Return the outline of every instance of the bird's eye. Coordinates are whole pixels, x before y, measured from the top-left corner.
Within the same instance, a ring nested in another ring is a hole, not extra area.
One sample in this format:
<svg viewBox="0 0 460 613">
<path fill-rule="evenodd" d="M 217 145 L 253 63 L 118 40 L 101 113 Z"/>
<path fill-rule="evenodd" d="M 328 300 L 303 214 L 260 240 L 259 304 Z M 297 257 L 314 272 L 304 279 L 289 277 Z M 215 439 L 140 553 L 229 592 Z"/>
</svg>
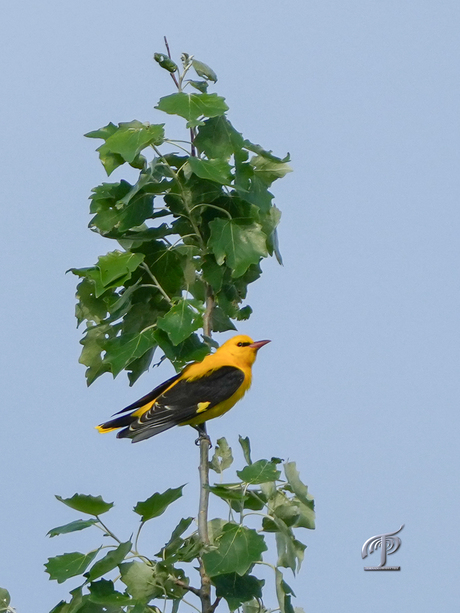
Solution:
<svg viewBox="0 0 460 613">
<path fill-rule="evenodd" d="M 239 347 L 243 347 L 248 346 L 251 344 L 248 342 L 241 342 L 237 343 L 238 348 Z"/>
</svg>

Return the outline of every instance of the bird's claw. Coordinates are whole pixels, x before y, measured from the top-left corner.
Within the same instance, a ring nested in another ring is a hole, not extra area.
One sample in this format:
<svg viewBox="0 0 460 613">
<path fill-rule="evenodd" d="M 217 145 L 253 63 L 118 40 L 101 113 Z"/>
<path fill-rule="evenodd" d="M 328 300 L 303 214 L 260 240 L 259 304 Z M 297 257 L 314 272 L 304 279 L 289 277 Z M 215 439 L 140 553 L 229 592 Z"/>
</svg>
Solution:
<svg viewBox="0 0 460 613">
<path fill-rule="evenodd" d="M 206 440 L 208 443 L 209 448 L 211 448 L 213 447 L 212 443 L 208 434 L 204 433 L 200 433 L 200 435 L 195 441 L 195 445 L 200 446 L 202 440 Z"/>
<path fill-rule="evenodd" d="M 195 426 L 195 429 L 199 432 L 199 436 L 195 441 L 195 445 L 200 446 L 202 440 L 206 440 L 208 443 L 209 448 L 212 448 L 212 444 L 209 436 L 206 431 L 206 428 L 204 424 L 199 424 L 201 425 Z"/>
</svg>

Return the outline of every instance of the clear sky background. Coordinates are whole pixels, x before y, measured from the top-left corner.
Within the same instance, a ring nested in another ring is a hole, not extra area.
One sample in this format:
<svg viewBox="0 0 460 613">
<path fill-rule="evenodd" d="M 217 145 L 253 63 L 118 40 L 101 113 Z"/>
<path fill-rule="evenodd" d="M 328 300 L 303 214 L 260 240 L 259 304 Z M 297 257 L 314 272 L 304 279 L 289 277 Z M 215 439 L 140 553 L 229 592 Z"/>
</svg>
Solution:
<svg viewBox="0 0 460 613">
<path fill-rule="evenodd" d="M 196 513 L 198 453 L 191 428 L 174 429 L 137 446 L 97 433 L 93 426 L 144 394 L 172 373 L 167 364 L 148 372 L 130 389 L 126 377 L 105 375 L 88 390 L 79 360 L 81 330 L 75 330 L 74 307 L 75 279 L 65 269 L 90 265 L 112 245 L 87 230 L 89 189 L 106 179 L 94 149 L 97 144 L 81 135 L 112 121 L 164 121 L 153 107 L 160 97 L 173 92 L 171 79 L 151 59 L 166 34 L 176 59 L 184 50 L 210 65 L 220 77 L 215 91 L 227 98 L 231 123 L 247 137 L 282 156 L 289 150 L 295 172 L 275 184 L 276 202 L 283 214 L 279 238 L 285 266 L 266 260 L 262 278 L 249 289 L 254 316 L 239 329 L 257 339 L 270 338 L 274 341 L 259 353 L 252 392 L 226 416 L 209 424 L 213 440 L 224 435 L 236 450 L 238 433 L 251 438 L 254 458 L 276 456 L 295 460 L 317 503 L 317 530 L 303 534 L 308 547 L 301 574 L 291 583 L 307 613 L 403 611 L 407 613 L 457 610 L 459 602 L 459 280 L 459 209 L 460 3 L 456 0 L 362 0 L 187 2 L 96 0 L 31 2 L 26 0 L 4 5 L 0 26 L 2 98 L 1 196 L 2 204 L 2 414 L 0 538 L 0 585 L 10 590 L 17 613 L 46 613 L 79 582 L 59 585 L 49 580 L 42 567 L 48 557 L 68 551 L 86 551 L 99 543 L 99 535 L 90 531 L 48 539 L 47 530 L 78 518 L 53 495 L 100 494 L 117 505 L 107 520 L 126 539 L 137 522 L 131 506 L 156 492 L 188 482 L 184 499 L 170 508 L 174 519 Z M 363 542 L 372 535 L 396 530 L 403 522 L 402 547 L 388 562 L 402 566 L 401 572 L 365 573 L 360 553 Z M 146 531 L 144 549 L 156 552 L 173 526 L 172 518 Z"/>
</svg>

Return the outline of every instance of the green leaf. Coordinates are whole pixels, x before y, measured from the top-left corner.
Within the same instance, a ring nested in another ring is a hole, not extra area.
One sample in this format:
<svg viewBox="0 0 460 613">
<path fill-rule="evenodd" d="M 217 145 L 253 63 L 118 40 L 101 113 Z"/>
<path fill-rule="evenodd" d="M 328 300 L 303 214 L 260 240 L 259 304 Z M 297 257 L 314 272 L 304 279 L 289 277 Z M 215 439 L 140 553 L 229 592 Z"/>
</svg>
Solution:
<svg viewBox="0 0 460 613">
<path fill-rule="evenodd" d="M 272 193 L 268 191 L 267 187 L 263 180 L 256 176 L 251 178 L 248 188 L 243 188 L 237 185 L 235 186 L 238 194 L 246 201 L 257 206 L 262 212 L 267 213 L 270 209 L 272 205 L 273 195 Z"/>
<path fill-rule="evenodd" d="M 198 313 L 190 306 L 190 302 L 186 300 L 181 300 L 168 311 L 165 316 L 158 319 L 157 326 L 168 334 L 168 337 L 175 346 L 187 339 L 191 334 L 202 326 L 202 316 Z"/>
<path fill-rule="evenodd" d="M 211 315 L 211 323 L 212 331 L 217 332 L 222 332 L 230 330 L 236 330 L 235 326 L 231 320 L 224 312 L 219 306 L 214 306 Z"/>
<path fill-rule="evenodd" d="M 263 156 L 256 156 L 252 158 L 250 162 L 253 167 L 256 174 L 265 184 L 269 186 L 276 180 L 285 176 L 287 173 L 292 172 L 292 168 L 286 163 L 269 159 Z"/>
<path fill-rule="evenodd" d="M 98 297 L 109 288 L 122 286 L 126 282 L 144 259 L 144 255 L 139 253 L 123 252 L 116 250 L 98 258 L 97 268 L 99 271 L 99 276 L 95 278 L 96 284 L 96 297 Z"/>
<path fill-rule="evenodd" d="M 212 288 L 216 293 L 221 290 L 226 267 L 218 265 L 213 255 L 208 253 L 203 259 L 202 268 L 203 277 L 206 282 L 210 284 Z"/>
<path fill-rule="evenodd" d="M 172 73 L 176 72 L 178 68 L 174 61 L 166 55 L 159 53 L 155 53 L 154 55 L 154 59 L 161 67 L 165 69 L 169 72 Z"/>
<path fill-rule="evenodd" d="M 266 581 L 258 579 L 254 576 L 250 575 L 239 576 L 236 572 L 224 575 L 220 575 L 213 578 L 213 583 L 216 588 L 216 595 L 225 599 L 227 602 L 231 611 L 235 610 L 244 603 L 250 601 L 254 598 L 262 598 L 262 588 Z"/>
<path fill-rule="evenodd" d="M 4 588 L 0 588 L 0 611 L 5 610 L 9 605 L 11 600 L 9 592 L 5 589 Z"/>
<path fill-rule="evenodd" d="M 295 527 L 302 527 L 308 529 L 315 529 L 315 513 L 312 507 L 306 505 L 299 501 L 298 503 L 299 515 L 297 519 L 293 525 Z"/>
<path fill-rule="evenodd" d="M 236 152 L 240 150 L 243 145 L 243 137 L 232 125 L 224 115 L 205 120 L 204 125 L 199 127 L 197 136 L 194 141 L 194 144 L 200 153 L 205 153 L 208 159 L 217 158 L 227 160 Z"/>
<path fill-rule="evenodd" d="M 312 496 L 308 492 L 308 487 L 300 480 L 299 473 L 296 468 L 296 462 L 286 462 L 284 465 L 284 470 L 286 478 L 293 492 L 302 503 L 308 507 L 313 510 L 314 506 L 314 502 Z"/>
<path fill-rule="evenodd" d="M 244 603 L 242 609 L 243 609 L 243 613 L 268 613 L 268 610 L 263 604 L 260 600 L 254 599 L 247 603 Z"/>
<path fill-rule="evenodd" d="M 126 555 L 130 552 L 132 545 L 131 541 L 121 544 L 113 550 L 108 552 L 103 558 L 97 561 L 85 576 L 91 581 L 94 581 L 115 568 L 125 559 Z"/>
<path fill-rule="evenodd" d="M 80 344 L 84 346 L 78 361 L 88 367 L 85 374 L 88 386 L 92 384 L 94 380 L 105 372 L 109 371 L 109 365 L 102 362 L 101 353 L 106 339 L 106 335 L 110 335 L 110 327 L 106 325 L 93 326 L 89 325 L 85 332 L 85 336 L 80 340 Z"/>
<path fill-rule="evenodd" d="M 244 147 L 250 151 L 268 159 L 274 162 L 285 163 L 290 161 L 290 156 L 288 153 L 285 158 L 281 158 L 276 156 L 270 151 L 265 150 L 264 148 L 257 144 L 252 143 L 248 140 L 244 140 Z"/>
<path fill-rule="evenodd" d="M 214 544 L 216 549 L 204 553 L 202 557 L 207 574 L 211 577 L 224 574 L 233 573 L 244 575 L 254 563 L 262 560 L 262 552 L 266 551 L 267 547 L 263 536 L 257 533 L 256 531 L 237 524 L 227 523 L 224 527 L 221 534 L 216 540 Z"/>
<path fill-rule="evenodd" d="M 108 341 L 105 345 L 106 354 L 103 360 L 108 364 L 114 377 L 116 376 L 134 360 L 141 357 L 148 351 L 158 346 L 155 337 L 155 330 L 151 328 L 140 333 L 123 334 Z"/>
<path fill-rule="evenodd" d="M 283 579 L 283 575 L 279 569 L 275 569 L 275 576 L 276 592 L 279 605 L 281 613 L 294 613 L 294 609 L 291 603 L 291 594 L 293 595 L 292 590 Z"/>
<path fill-rule="evenodd" d="M 54 528 L 47 533 L 48 536 L 53 537 L 58 535 L 65 534 L 85 529 L 94 525 L 97 521 L 96 519 L 82 520 L 80 519 L 62 526 Z"/>
<path fill-rule="evenodd" d="M 293 542 L 293 538 L 282 532 L 276 532 L 275 536 L 278 554 L 277 566 L 289 568 L 295 573 L 296 569 L 296 553 Z"/>
<path fill-rule="evenodd" d="M 193 521 L 194 518 L 190 517 L 189 518 L 181 519 L 179 523 L 173 531 L 169 540 L 165 545 L 160 552 L 155 555 L 165 561 L 169 561 L 179 550 L 183 545 L 185 541 L 180 536 L 186 531 Z"/>
<path fill-rule="evenodd" d="M 125 163 L 125 161 L 121 155 L 111 152 L 104 144 L 97 149 L 101 162 L 109 176 L 116 168 Z M 117 131 L 117 127 L 111 122 L 107 125 L 100 129 L 85 134 L 86 137 L 91 138 L 99 138 L 105 140 Z"/>
<path fill-rule="evenodd" d="M 152 567 L 143 562 L 134 561 L 132 562 L 124 563 L 120 564 L 121 580 L 127 587 L 127 591 L 134 599 L 144 601 L 149 600 L 151 595 L 155 592 L 156 588 L 154 578 L 154 571 Z"/>
<path fill-rule="evenodd" d="M 129 163 L 133 162 L 137 155 L 148 146 L 152 144 L 157 146 L 162 144 L 164 140 L 164 124 L 152 125 L 148 123 L 143 123 L 136 120 L 129 122 L 118 123 L 118 129 L 106 139 L 105 147 L 111 152 L 121 155 L 124 160 Z"/>
<path fill-rule="evenodd" d="M 66 499 L 56 495 L 56 499 L 73 509 L 87 514 L 97 516 L 107 512 L 114 506 L 114 503 L 106 503 L 101 496 L 94 497 L 90 495 L 75 494 L 73 497 Z"/>
<path fill-rule="evenodd" d="M 77 320 L 79 326 L 84 320 L 93 321 L 96 323 L 100 323 L 107 315 L 107 307 L 104 300 L 95 296 L 95 285 L 92 280 L 85 278 L 78 284 L 76 295 L 78 302 L 76 306 L 75 313 Z"/>
<path fill-rule="evenodd" d="M 223 185 L 230 185 L 232 180 L 231 171 L 231 166 L 224 160 L 219 159 L 203 160 L 196 157 L 189 157 L 188 164 L 194 174 L 203 179 L 216 182 Z M 188 173 L 185 167 L 184 168 L 184 173 Z"/>
<path fill-rule="evenodd" d="M 224 437 L 218 439 L 213 456 L 210 463 L 210 468 L 216 472 L 220 474 L 226 469 L 230 467 L 233 461 L 232 451 Z"/>
<path fill-rule="evenodd" d="M 151 519 L 159 516 L 164 513 L 164 512 L 170 504 L 178 499 L 182 496 L 182 490 L 185 485 L 173 489 L 169 489 L 162 493 L 155 493 L 146 500 L 142 502 L 138 502 L 134 509 L 136 513 L 142 516 L 140 521 L 145 522 Z"/>
<path fill-rule="evenodd" d="M 193 58 L 192 65 L 198 76 L 206 79 L 213 82 L 217 82 L 217 77 L 214 71 L 206 64 Z"/>
<path fill-rule="evenodd" d="M 246 483 L 253 484 L 258 484 L 273 481 L 277 481 L 279 478 L 281 473 L 277 469 L 275 464 L 267 460 L 259 460 L 254 463 L 237 472 L 239 478 Z"/>
<path fill-rule="evenodd" d="M 62 583 L 71 577 L 83 574 L 96 556 L 99 550 L 98 549 L 85 555 L 85 554 L 77 552 L 65 554 L 51 558 L 49 558 L 47 564 L 45 564 L 46 572 L 48 572 L 51 580 L 55 580 L 59 583 Z"/>
<path fill-rule="evenodd" d="M 193 93 L 189 94 L 182 92 L 169 95 L 161 98 L 158 104 L 155 108 L 170 114 L 178 115 L 188 120 L 187 127 L 193 127 L 204 123 L 198 118 L 205 117 L 213 117 L 223 115 L 228 109 L 225 99 L 214 93 L 212 94 L 203 93 L 197 94 Z"/>
<path fill-rule="evenodd" d="M 189 362 L 196 361 L 201 361 L 204 357 L 210 353 L 210 347 L 206 344 L 201 342 L 196 334 L 192 334 L 189 338 L 175 346 L 171 342 L 167 334 L 161 330 L 157 330 L 155 336 L 159 345 L 164 352 L 166 356 L 173 364 L 176 370 L 179 371 Z"/>
<path fill-rule="evenodd" d="M 216 258 L 217 264 L 221 265 L 225 262 L 232 270 L 232 276 L 235 278 L 241 277 L 248 269 L 253 264 L 257 264 L 261 257 L 267 257 L 266 236 L 262 231 L 260 224 L 254 223 L 247 225 L 240 225 L 232 220 L 219 218 L 208 223 L 211 230 L 211 235 L 208 242 L 208 246 L 213 252 Z"/>
<path fill-rule="evenodd" d="M 206 93 L 208 88 L 209 83 L 205 81 L 189 80 L 188 81 L 193 87 L 203 93 Z"/>
<path fill-rule="evenodd" d="M 239 437 L 239 442 L 242 448 L 244 457 L 248 465 L 252 465 L 251 455 L 250 457 L 251 452 L 250 441 L 249 437 L 243 438 L 240 434 Z"/>
<path fill-rule="evenodd" d="M 119 592 L 114 589 L 114 585 L 112 581 L 101 579 L 100 581 L 94 582 L 89 585 L 90 596 L 89 597 L 89 601 L 97 604 L 101 604 L 107 607 L 114 606 L 124 606 L 132 604 L 132 599 L 128 596 Z"/>
</svg>

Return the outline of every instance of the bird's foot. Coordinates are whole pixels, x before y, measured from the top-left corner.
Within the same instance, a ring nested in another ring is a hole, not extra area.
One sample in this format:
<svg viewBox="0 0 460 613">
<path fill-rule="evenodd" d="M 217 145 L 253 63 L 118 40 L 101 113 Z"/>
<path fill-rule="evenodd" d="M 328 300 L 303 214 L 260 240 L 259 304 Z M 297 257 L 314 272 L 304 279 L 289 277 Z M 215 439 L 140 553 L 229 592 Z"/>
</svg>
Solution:
<svg viewBox="0 0 460 613">
<path fill-rule="evenodd" d="M 199 432 L 199 436 L 195 441 L 196 446 L 200 446 L 202 440 L 206 440 L 208 443 L 209 448 L 212 448 L 212 443 L 210 438 L 206 431 L 206 426 L 205 428 L 204 424 L 202 424 L 193 427 Z"/>
</svg>

